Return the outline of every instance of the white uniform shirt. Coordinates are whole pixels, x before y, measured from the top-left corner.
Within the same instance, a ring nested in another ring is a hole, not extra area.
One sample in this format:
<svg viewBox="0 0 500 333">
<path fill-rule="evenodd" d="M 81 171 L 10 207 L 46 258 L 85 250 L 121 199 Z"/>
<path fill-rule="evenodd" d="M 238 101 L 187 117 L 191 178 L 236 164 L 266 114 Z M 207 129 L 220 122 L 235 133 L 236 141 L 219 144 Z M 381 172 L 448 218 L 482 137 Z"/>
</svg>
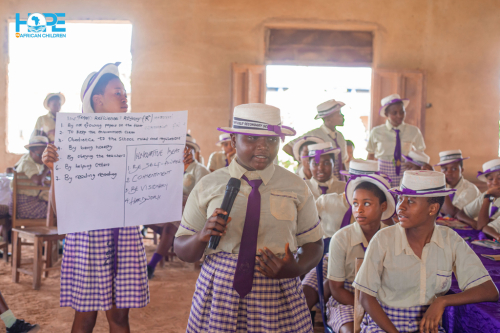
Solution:
<svg viewBox="0 0 500 333">
<path fill-rule="evenodd" d="M 34 131 L 33 135 L 44 136 L 48 138 L 50 143 L 53 143 L 55 139 L 55 120 L 56 118 L 50 112 L 44 116 L 40 116 L 37 120 Z"/>
<path fill-rule="evenodd" d="M 18 178 L 30 178 L 35 175 L 40 175 L 44 170 L 44 165 L 36 163 L 31 157 L 29 153 L 24 154 L 16 164 L 15 167 L 16 172 L 23 173 L 27 176 Z M 42 191 L 38 190 L 24 190 L 20 189 L 17 193 L 20 194 L 37 197 L 38 196 L 40 200 L 48 201 L 49 195 L 49 191 L 47 190 Z M 11 182 L 10 185 L 11 190 L 13 190 L 13 182 Z M 36 183 L 30 183 L 34 186 L 38 186 Z"/>
<path fill-rule="evenodd" d="M 394 161 L 394 153 L 396 145 L 396 132 L 391 128 L 393 128 L 388 119 L 385 124 L 374 127 L 371 131 L 366 149 L 369 153 L 375 153 L 375 158 L 387 161 Z M 418 127 L 407 124 L 403 122 L 399 127 L 395 128 L 400 130 L 401 151 L 403 155 L 408 155 L 412 147 L 417 151 L 424 151 L 426 147 L 424 141 L 424 139 Z"/>
<path fill-rule="evenodd" d="M 322 183 L 313 178 L 304 180 L 310 189 L 316 201 L 322 194 L 322 189 L 318 186 L 328 186 L 327 194 L 332 193 L 343 193 L 345 190 L 346 182 L 340 181 L 334 176 L 326 182 Z"/>
<path fill-rule="evenodd" d="M 323 232 L 319 220 L 313 196 L 304 181 L 298 176 L 279 166 L 272 164 L 263 170 L 249 171 L 233 160 L 228 168 L 222 168 L 203 178 L 195 187 L 188 198 L 180 226 L 175 237 L 186 235 L 192 235 L 202 230 L 206 221 L 213 213 L 215 209 L 220 207 L 224 196 L 227 183 L 231 177 L 239 179 L 244 175 L 250 180 L 259 179 L 264 180 L 259 189 L 261 200 L 261 206 L 257 250 L 267 247 L 275 254 L 285 254 L 285 244 L 289 242 L 290 250 L 294 252 L 305 243 L 316 242 L 322 238 Z M 237 254 L 239 250 L 246 214 L 248 197 L 252 189 L 245 180 L 242 180 L 240 190 L 235 200 L 230 215 L 232 220 L 228 225 L 226 234 L 222 237 L 216 250 L 206 249 L 206 255 L 221 252 Z"/>
<path fill-rule="evenodd" d="M 365 255 L 365 259 L 353 283 L 354 287 L 365 293 L 375 297 L 384 305 L 399 308 L 405 308 L 431 304 L 436 297 L 443 295 L 450 289 L 453 271 L 457 279 L 460 289 L 466 290 L 492 279 L 478 257 L 462 238 L 455 231 L 448 227 L 436 225 L 430 242 L 424 246 L 421 259 L 415 255 L 407 240 L 405 229 L 398 224 L 379 231 L 372 239 Z"/>
<path fill-rule="evenodd" d="M 464 207 L 463 209 L 466 215 L 471 218 L 476 220 L 479 215 L 484 199 L 484 194 L 486 193 L 480 193 L 480 195 L 476 197 L 476 199 L 471 202 Z M 489 208 L 490 206 L 489 210 L 491 213 L 492 206 L 499 207 L 500 207 L 500 198 L 498 198 L 492 203 L 490 203 Z M 500 219 L 500 209 L 498 209 L 496 213 L 492 216 L 489 217 L 494 220 Z"/>
<path fill-rule="evenodd" d="M 458 191 L 456 191 L 452 202 L 454 206 L 461 210 L 467 205 L 476 199 L 481 193 L 477 187 L 472 183 L 462 177 L 461 179 L 455 188 Z M 447 188 L 451 188 L 448 186 L 447 184 Z"/>
<path fill-rule="evenodd" d="M 217 151 L 219 152 L 214 152 L 210 155 L 208 163 L 208 169 L 210 170 L 214 170 L 214 171 L 224 167 L 228 166 L 229 164 L 232 160 L 228 160 L 226 154 L 222 151 Z M 233 155 L 233 159 L 234 157 L 236 155 Z"/>
<path fill-rule="evenodd" d="M 349 207 L 344 193 L 330 193 L 332 194 L 321 195 L 316 201 L 316 205 L 321 222 L 324 233 L 324 238 L 329 238 L 333 236 L 340 228 L 344 215 L 348 211 Z"/>
</svg>

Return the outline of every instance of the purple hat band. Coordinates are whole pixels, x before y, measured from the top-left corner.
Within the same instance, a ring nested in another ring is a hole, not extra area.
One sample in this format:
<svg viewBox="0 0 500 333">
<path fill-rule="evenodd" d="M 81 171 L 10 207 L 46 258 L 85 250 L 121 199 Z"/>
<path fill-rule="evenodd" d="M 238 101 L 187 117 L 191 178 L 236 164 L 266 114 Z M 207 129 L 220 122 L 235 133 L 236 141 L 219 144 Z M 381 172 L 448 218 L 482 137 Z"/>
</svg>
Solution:
<svg viewBox="0 0 500 333">
<path fill-rule="evenodd" d="M 374 180 L 375 180 L 381 184 L 392 194 L 393 194 L 385 184 L 378 179 L 369 175 L 359 175 L 353 174 L 355 175 L 351 175 L 350 179 L 347 182 L 345 187 L 345 191 L 343 192 L 347 193 L 347 190 L 349 183 L 357 178 L 362 177 L 370 178 Z M 349 202 L 349 200 L 346 195 L 346 198 Z"/>
<path fill-rule="evenodd" d="M 342 170 L 338 171 L 341 172 L 339 173 L 345 176 L 352 177 L 356 178 L 360 176 L 368 176 L 373 174 L 378 175 L 386 179 L 390 182 L 392 182 L 392 180 L 388 175 L 383 173 L 379 171 L 358 171 L 361 172 L 365 172 L 363 173 L 355 173 L 351 172 L 351 168 L 349 171 Z"/>
<path fill-rule="evenodd" d="M 28 145 L 36 145 L 41 144 L 46 145 L 49 143 L 45 142 L 38 141 L 38 142 L 29 143 Z"/>
<path fill-rule="evenodd" d="M 333 153 L 340 150 L 339 148 L 335 148 L 331 147 L 333 148 L 328 148 L 324 149 L 314 150 L 314 155 L 310 155 L 306 157 L 313 157 L 315 158 L 315 162 L 318 163 L 320 162 L 320 156 L 326 153 Z"/>
<path fill-rule="evenodd" d="M 440 187 L 438 188 L 434 188 L 419 190 L 414 190 L 406 188 L 398 189 L 394 190 L 390 190 L 392 194 L 401 195 L 412 195 L 416 196 L 420 195 L 437 194 L 441 193 L 446 194 L 448 194 L 452 192 L 456 192 L 456 189 L 447 189 L 444 187 Z"/>
<path fill-rule="evenodd" d="M 421 166 L 425 165 L 425 163 L 418 161 L 415 160 L 408 156 L 404 155 L 402 156 L 408 161 L 416 165 Z"/>
<path fill-rule="evenodd" d="M 392 100 L 391 100 L 385 104 L 381 106 L 380 110 L 379 108 L 379 114 L 381 110 L 382 112 L 382 109 L 392 104 L 406 101 L 409 99 L 394 99 Z"/>
<path fill-rule="evenodd" d="M 495 166 L 491 168 L 484 171 L 485 172 L 478 171 L 477 176 L 477 178 L 484 175 L 488 174 L 492 172 L 499 171 L 500 169 L 500 165 L 496 165 L 498 166 Z"/>
<path fill-rule="evenodd" d="M 261 130 L 268 131 L 276 133 L 276 135 L 263 134 L 259 134 L 259 136 L 276 136 L 280 137 L 283 142 L 287 134 L 282 132 L 282 129 L 286 129 L 292 132 L 291 136 L 296 134 L 295 130 L 289 127 L 280 125 L 272 125 L 262 122 L 240 118 L 235 117 L 233 120 L 233 124 L 232 128 L 236 130 L 242 129 L 253 130 Z M 225 130 L 219 127 L 218 130 L 227 133 L 234 133 L 246 135 L 255 135 L 255 133 L 251 133 L 245 132 Z"/>
</svg>

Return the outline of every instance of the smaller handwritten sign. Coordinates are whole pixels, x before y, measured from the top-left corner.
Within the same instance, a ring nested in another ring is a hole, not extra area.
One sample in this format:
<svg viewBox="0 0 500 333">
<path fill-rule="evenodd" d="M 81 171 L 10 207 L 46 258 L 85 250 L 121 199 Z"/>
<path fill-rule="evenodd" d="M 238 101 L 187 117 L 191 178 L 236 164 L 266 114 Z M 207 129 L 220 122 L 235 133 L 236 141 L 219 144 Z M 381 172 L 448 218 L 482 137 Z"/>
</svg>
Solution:
<svg viewBox="0 0 500 333">
<path fill-rule="evenodd" d="M 187 122 L 187 111 L 171 112 L 124 114 L 82 114 L 60 113 L 57 118 L 55 143 L 58 148 L 59 160 L 55 165 L 55 189 L 58 218 L 58 230 L 61 234 L 65 233 L 179 221 L 182 213 L 183 154 Z"/>
</svg>

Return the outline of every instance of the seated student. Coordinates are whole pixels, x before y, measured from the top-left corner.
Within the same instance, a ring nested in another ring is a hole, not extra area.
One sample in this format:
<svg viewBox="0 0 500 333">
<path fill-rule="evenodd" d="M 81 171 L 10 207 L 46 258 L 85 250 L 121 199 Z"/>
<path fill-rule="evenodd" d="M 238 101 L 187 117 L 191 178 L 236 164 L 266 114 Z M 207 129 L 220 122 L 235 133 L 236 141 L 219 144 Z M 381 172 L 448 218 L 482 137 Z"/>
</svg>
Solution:
<svg viewBox="0 0 500 333">
<path fill-rule="evenodd" d="M 300 176 L 304 180 L 312 178 L 312 174 L 309 165 L 309 156 L 308 146 L 311 145 L 324 142 L 324 140 L 318 137 L 312 136 L 305 136 L 296 140 L 293 146 L 293 156 L 295 160 L 299 162 L 299 165 L 296 174 Z"/>
<path fill-rule="evenodd" d="M 326 142 L 324 143 L 316 144 L 308 146 L 309 160 L 309 166 L 312 174 L 312 178 L 305 181 L 316 199 L 321 195 L 329 193 L 343 193 L 345 188 L 346 183 L 337 179 L 333 174 L 335 157 L 340 151 L 338 148 L 334 148 L 330 142 Z"/>
<path fill-rule="evenodd" d="M 39 117 L 36 122 L 34 132 L 32 135 L 37 136 L 43 136 L 48 137 L 49 143 L 53 143 L 55 138 L 55 122 L 57 114 L 60 111 L 61 107 L 65 102 L 65 96 L 61 93 L 49 93 L 46 97 L 43 103 L 44 107 L 49 111 L 48 114 Z"/>
<path fill-rule="evenodd" d="M 32 184 L 38 186 L 42 185 L 50 170 L 42 163 L 42 155 L 48 143 L 48 138 L 43 136 L 31 136 L 29 144 L 24 147 L 30 151 L 22 156 L 15 166 L 16 172 L 25 174 L 30 179 Z M 36 219 L 45 218 L 47 214 L 49 191 L 31 190 L 21 190 L 17 191 L 17 217 L 21 219 Z M 9 206 L 9 214 L 13 217 L 13 200 Z M 10 186 L 13 190 L 13 181 Z"/>
<path fill-rule="evenodd" d="M 330 238 L 340 229 L 349 225 L 352 221 L 352 209 L 347 200 L 344 192 L 340 193 L 334 193 L 322 195 L 316 200 L 316 205 L 324 233 L 323 238 Z M 341 171 L 341 174 L 348 177 L 357 177 L 363 175 L 373 175 L 378 174 L 378 163 L 375 161 L 367 161 L 359 159 L 351 160 L 349 171 Z M 302 282 L 303 289 L 309 309 L 311 310 L 319 301 L 316 268 L 307 273 Z M 327 270 L 328 254 L 325 254 L 323 262 L 323 279 L 326 280 L 327 276 Z"/>
<path fill-rule="evenodd" d="M 452 207 L 448 214 L 469 225 L 476 230 L 481 230 L 490 222 L 500 218 L 500 159 L 494 159 L 483 164 L 483 172 L 478 172 L 477 179 L 487 183 L 488 190 L 482 194 L 480 194 L 472 201 L 460 210 Z"/>
<path fill-rule="evenodd" d="M 195 139 L 189 134 L 187 134 L 186 139 L 185 153 L 184 160 L 187 161 L 187 156 L 192 155 L 192 158 L 188 162 L 188 164 L 184 163 L 184 175 L 189 174 L 193 175 L 196 183 L 204 176 L 210 173 L 208 169 L 196 159 L 196 152 L 200 152 L 200 148 Z"/>
<path fill-rule="evenodd" d="M 285 135 L 294 135 L 295 131 L 281 124 L 280 109 L 265 104 L 253 103 L 236 106 L 234 110 L 233 127 L 225 127 L 218 129 L 229 133 L 236 150 L 236 157 L 227 168 L 222 168 L 205 177 L 196 185 L 188 199 L 179 230 L 176 235 L 175 250 L 180 259 L 189 262 L 196 262 L 205 252 L 206 256 L 196 285 L 187 332 L 265 332 L 282 333 L 313 332 L 308 309 L 300 285 L 299 277 L 315 267 L 320 260 L 323 252 L 322 232 L 312 194 L 300 177 L 273 163 L 279 149 L 279 138 L 283 140 Z M 241 179 L 241 185 L 227 223 L 217 214 L 228 214 L 220 208 L 229 178 Z M 221 237 L 216 250 L 206 248 L 211 235 Z"/>
<path fill-rule="evenodd" d="M 208 163 L 208 169 L 212 172 L 218 169 L 229 166 L 230 163 L 234 157 L 236 152 L 235 148 L 231 144 L 230 136 L 228 133 L 224 133 L 219 136 L 219 141 L 215 144 L 223 149 L 220 151 L 214 152 L 210 155 Z"/>
<path fill-rule="evenodd" d="M 378 231 L 385 226 L 381 221 L 391 218 L 395 211 L 395 201 L 393 196 L 389 191 L 390 184 L 384 177 L 376 175 L 353 177 L 347 182 L 346 195 L 351 205 L 356 222 L 343 228 L 333 235 L 330 243 L 328 265 L 328 277 L 329 289 L 332 295 L 327 304 L 328 325 L 337 333 L 354 333 L 353 323 L 354 319 L 354 289 L 352 285 L 355 275 L 355 264 L 356 258 L 363 258 L 369 242 Z"/>
<path fill-rule="evenodd" d="M 345 170 L 344 164 L 348 158 L 345 137 L 337 129 L 338 126 L 344 126 L 344 117 L 341 110 L 345 103 L 331 99 L 317 106 L 317 114 L 314 119 L 322 119 L 323 123 L 320 127 L 312 130 L 300 137 L 307 136 L 313 136 L 318 137 L 324 140 L 324 142 L 331 142 L 335 148 L 339 148 L 341 153 L 336 156 L 334 172 L 334 176 L 338 179 L 340 179 L 340 170 Z M 293 140 L 283 147 L 283 150 L 288 154 L 293 156 L 293 146 L 298 139 Z"/>
<path fill-rule="evenodd" d="M 404 159 L 405 157 L 405 162 L 403 166 L 404 170 L 427 170 L 434 171 L 433 167 L 429 164 L 430 160 L 430 157 L 426 154 L 424 152 L 410 151 L 408 155 L 403 155 Z"/>
<path fill-rule="evenodd" d="M 444 173 L 446 178 L 447 188 L 456 189 L 456 192 L 445 197 L 445 201 L 441 210 L 443 214 L 455 216 L 458 211 L 462 209 L 468 204 L 476 199 L 476 198 L 482 194 L 474 184 L 463 178 L 462 174 L 464 170 L 463 161 L 470 157 L 463 158 L 461 150 L 452 150 L 450 151 L 444 151 L 439 153 L 440 158 L 440 162 L 435 165 L 440 167 L 442 172 Z"/>
<path fill-rule="evenodd" d="M 397 205 L 398 224 L 379 231 L 372 239 L 365 255 L 365 259 L 353 283 L 354 287 L 360 291 L 360 303 L 366 311 L 361 327 L 361 332 L 438 332 L 444 332 L 439 325 L 445 307 L 481 302 L 498 300 L 498 292 L 489 275 L 478 257 L 461 237 L 453 230 L 447 227 L 436 225 L 435 221 L 446 196 L 455 191 L 454 189 L 446 190 L 445 175 L 439 172 L 423 170 L 419 171 L 405 171 L 401 188 L 392 190 L 399 198 Z M 453 271 L 463 293 L 446 295 L 451 285 Z"/>
</svg>

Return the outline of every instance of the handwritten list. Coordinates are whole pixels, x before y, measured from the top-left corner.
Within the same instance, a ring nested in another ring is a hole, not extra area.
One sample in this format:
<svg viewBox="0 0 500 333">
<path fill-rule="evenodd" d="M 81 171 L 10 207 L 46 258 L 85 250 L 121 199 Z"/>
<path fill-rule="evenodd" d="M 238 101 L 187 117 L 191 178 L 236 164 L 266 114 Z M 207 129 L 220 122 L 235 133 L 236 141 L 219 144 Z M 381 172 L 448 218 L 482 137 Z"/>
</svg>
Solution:
<svg viewBox="0 0 500 333">
<path fill-rule="evenodd" d="M 182 212 L 183 155 L 186 137 L 187 111 L 173 112 L 106 114 L 85 114 L 59 113 L 56 122 L 56 133 L 55 144 L 58 148 L 59 160 L 54 167 L 56 204 L 58 219 L 58 232 L 62 234 L 74 232 L 180 221 Z"/>
</svg>

